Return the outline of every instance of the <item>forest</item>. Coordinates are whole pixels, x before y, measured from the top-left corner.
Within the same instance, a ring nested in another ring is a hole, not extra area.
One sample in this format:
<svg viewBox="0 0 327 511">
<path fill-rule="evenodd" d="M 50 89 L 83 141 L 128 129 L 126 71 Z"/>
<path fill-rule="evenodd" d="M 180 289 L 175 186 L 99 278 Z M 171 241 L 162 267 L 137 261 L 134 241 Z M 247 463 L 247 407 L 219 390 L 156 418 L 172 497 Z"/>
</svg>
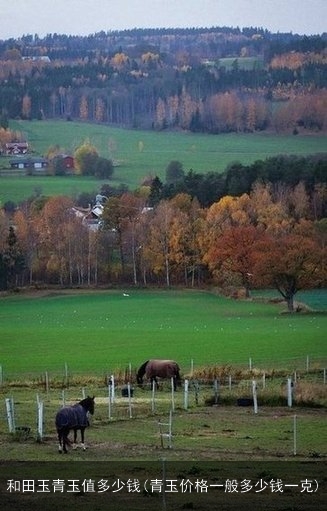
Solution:
<svg viewBox="0 0 327 511">
<path fill-rule="evenodd" d="M 9 119 L 74 119 L 127 127 L 160 130 L 177 129 L 208 133 L 247 132 L 270 130 L 277 132 L 323 131 L 327 125 L 327 34 L 307 37 L 294 34 L 274 34 L 259 28 L 212 27 L 200 29 L 137 29 L 118 32 L 101 32 L 85 37 L 50 34 L 43 38 L 33 35 L 26 35 L 17 40 L 0 41 L 0 100 L 1 126 L 6 127 Z"/>
<path fill-rule="evenodd" d="M 307 190 L 303 180 L 292 186 L 279 181 L 273 183 L 260 180 L 253 183 L 250 192 L 237 195 L 225 195 L 207 207 L 202 206 L 196 197 L 181 191 L 170 198 L 158 198 L 154 207 L 149 207 L 148 199 L 138 190 L 107 197 L 98 229 L 90 229 L 75 212 L 75 204 L 71 198 L 60 196 L 35 198 L 22 205 L 10 216 L 0 210 L 0 289 L 12 290 L 27 286 L 40 287 L 52 285 L 73 287 L 122 286 L 183 286 L 190 287 L 217 286 L 229 295 L 249 297 L 253 288 L 275 287 L 287 302 L 290 312 L 296 309 L 294 297 L 301 288 L 326 287 L 327 266 L 326 184 L 317 180 L 311 190 Z"/>
<path fill-rule="evenodd" d="M 90 197 L 80 197 L 77 202 L 67 196 L 33 197 L 9 211 L 4 208 L 0 210 L 0 290 L 11 291 L 26 287 L 59 286 L 63 287 L 136 286 L 215 286 L 228 295 L 250 297 L 252 289 L 270 287 L 278 289 L 290 312 L 298 309 L 295 300 L 296 293 L 302 288 L 327 287 L 327 161 L 325 154 L 306 156 L 275 156 L 248 166 L 235 162 L 222 173 L 185 171 L 180 161 L 171 161 L 167 167 L 165 183 L 155 176 L 134 191 L 113 189 L 105 184 L 99 192 L 106 198 L 98 229 L 90 229 L 76 213 L 76 207 L 89 202 Z M 75 120 L 153 130 L 180 130 L 208 133 L 272 131 L 279 133 L 315 133 L 325 131 L 327 126 L 327 35 L 307 37 L 290 34 L 273 34 L 259 28 L 237 29 L 224 27 L 211 29 L 137 30 L 96 34 L 86 37 L 51 34 L 42 39 L 35 35 L 27 35 L 18 40 L 0 41 L 0 84 L 1 138 L 7 142 L 19 135 L 8 129 L 9 119 L 54 119 Z M 97 163 L 111 172 L 110 163 L 97 159 Z"/>
</svg>

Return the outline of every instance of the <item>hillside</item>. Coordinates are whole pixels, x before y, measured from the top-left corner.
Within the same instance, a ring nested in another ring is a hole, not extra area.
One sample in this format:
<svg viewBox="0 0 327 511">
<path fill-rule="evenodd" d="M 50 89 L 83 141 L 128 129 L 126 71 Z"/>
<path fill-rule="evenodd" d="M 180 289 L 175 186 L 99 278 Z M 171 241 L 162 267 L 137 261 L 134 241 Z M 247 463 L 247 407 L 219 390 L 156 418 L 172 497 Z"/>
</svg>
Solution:
<svg viewBox="0 0 327 511">
<path fill-rule="evenodd" d="M 237 162 L 245 166 L 255 162 L 283 154 L 297 155 L 301 157 L 326 152 L 326 135 L 319 134 L 307 136 L 302 135 L 252 134 L 230 134 L 209 135 L 180 132 L 159 132 L 139 130 L 129 130 L 91 123 L 56 121 L 10 121 L 10 128 L 15 132 L 19 131 L 28 142 L 32 154 L 47 155 L 50 147 L 57 146 L 64 152 L 73 154 L 76 147 L 86 139 L 90 139 L 103 157 L 110 157 L 118 163 L 109 184 L 116 188 L 123 184 L 131 190 L 137 189 L 146 178 L 157 176 L 165 183 L 166 169 L 170 161 L 179 161 L 182 165 L 186 175 L 191 171 L 202 174 L 213 172 L 221 174 L 229 167 Z M 18 202 L 39 193 L 46 195 L 63 194 L 76 197 L 83 193 L 88 193 L 92 201 L 103 186 L 108 182 L 87 176 L 22 176 L 12 175 L 6 170 L 5 175 L 1 175 L 0 201 L 4 204 L 9 201 Z M 1 168 L 9 167 L 9 157 L 0 157 Z M 208 187 L 214 191 L 212 186 Z"/>
<path fill-rule="evenodd" d="M 58 118 L 80 120 L 126 127 L 162 130 L 181 130 L 210 133 L 246 133 L 266 130 L 291 133 L 325 131 L 327 127 L 327 36 L 301 36 L 290 34 L 275 34 L 253 27 L 241 30 L 229 27 L 213 27 L 202 29 L 137 29 L 119 32 L 102 32 L 86 37 L 51 34 L 42 39 L 37 36 L 27 35 L 18 40 L 0 41 L 0 108 L 3 126 L 10 119 L 49 119 Z"/>
</svg>

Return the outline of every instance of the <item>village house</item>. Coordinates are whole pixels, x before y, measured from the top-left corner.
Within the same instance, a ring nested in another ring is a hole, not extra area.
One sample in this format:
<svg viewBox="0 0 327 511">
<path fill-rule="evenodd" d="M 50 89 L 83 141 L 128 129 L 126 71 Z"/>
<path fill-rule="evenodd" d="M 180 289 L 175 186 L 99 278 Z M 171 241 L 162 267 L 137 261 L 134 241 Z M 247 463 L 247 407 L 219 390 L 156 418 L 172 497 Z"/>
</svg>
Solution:
<svg viewBox="0 0 327 511">
<path fill-rule="evenodd" d="M 34 172 L 41 172 L 45 170 L 48 166 L 48 160 L 42 157 L 18 157 L 10 160 L 10 167 L 13 169 L 24 170 L 28 170 Z"/>
<path fill-rule="evenodd" d="M 53 162 L 60 161 L 64 169 L 69 170 L 70 170 L 74 169 L 75 165 L 75 161 L 73 156 L 66 154 L 58 154 L 60 155 L 56 155 L 53 159 Z"/>
<path fill-rule="evenodd" d="M 11 142 L 5 144 L 5 155 L 10 156 L 23 155 L 27 154 L 28 150 L 28 143 L 26 142 Z"/>
<path fill-rule="evenodd" d="M 77 207 L 73 207 L 72 210 L 77 217 L 82 219 L 82 223 L 88 227 L 92 231 L 97 231 L 101 225 L 101 219 L 103 212 L 103 208 L 102 204 L 96 204 L 92 207 L 85 208 Z"/>
</svg>

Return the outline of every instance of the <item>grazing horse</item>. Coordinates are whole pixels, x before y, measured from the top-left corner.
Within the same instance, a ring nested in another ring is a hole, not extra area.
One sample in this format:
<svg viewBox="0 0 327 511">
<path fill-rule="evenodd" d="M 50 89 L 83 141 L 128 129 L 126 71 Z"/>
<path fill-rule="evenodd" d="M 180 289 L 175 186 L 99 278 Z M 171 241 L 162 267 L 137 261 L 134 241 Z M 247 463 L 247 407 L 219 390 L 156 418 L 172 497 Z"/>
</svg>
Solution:
<svg viewBox="0 0 327 511">
<path fill-rule="evenodd" d="M 180 369 L 178 365 L 175 361 L 171 360 L 160 360 L 152 359 L 154 360 L 149 360 L 142 364 L 137 373 L 137 383 L 141 385 L 143 382 L 143 376 L 144 376 L 151 381 L 151 386 L 154 381 L 158 387 L 157 377 L 162 378 L 173 378 L 174 390 L 176 390 L 176 386 L 180 383 Z"/>
<path fill-rule="evenodd" d="M 84 433 L 85 429 L 89 424 L 87 416 L 89 412 L 92 416 L 94 413 L 94 397 L 88 397 L 71 406 L 65 406 L 58 411 L 56 415 L 55 422 L 58 435 L 59 447 L 59 452 L 67 453 L 66 445 L 71 445 L 71 441 L 67 438 L 70 430 L 74 430 L 74 441 L 73 445 L 76 446 L 77 432 L 79 429 L 81 433 L 81 444 L 84 451 L 86 448 L 84 442 Z"/>
</svg>

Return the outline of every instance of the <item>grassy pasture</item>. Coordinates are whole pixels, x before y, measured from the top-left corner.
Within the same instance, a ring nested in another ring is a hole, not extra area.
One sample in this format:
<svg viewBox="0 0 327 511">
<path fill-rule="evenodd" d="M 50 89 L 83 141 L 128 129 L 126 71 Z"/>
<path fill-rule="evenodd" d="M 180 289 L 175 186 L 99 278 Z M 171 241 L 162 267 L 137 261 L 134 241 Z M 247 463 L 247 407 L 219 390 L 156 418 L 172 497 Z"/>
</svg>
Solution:
<svg viewBox="0 0 327 511">
<path fill-rule="evenodd" d="M 58 121 L 11 121 L 10 128 L 23 132 L 35 153 L 45 155 L 50 146 L 58 145 L 67 152 L 71 152 L 85 140 L 89 139 L 98 149 L 101 156 L 112 158 L 118 162 L 111 184 L 115 186 L 124 183 L 131 189 L 138 187 L 145 176 L 157 175 L 164 181 L 166 168 L 170 161 L 177 160 L 182 163 L 185 171 L 193 170 L 202 173 L 210 171 L 223 172 L 230 163 L 238 161 L 244 164 L 250 164 L 257 160 L 280 154 L 288 154 L 305 155 L 326 152 L 327 135 L 307 135 L 244 134 L 203 135 L 199 134 L 129 130 L 85 123 Z M 80 177 L 53 178 L 45 176 L 19 176 L 11 177 L 6 175 L 0 177 L 0 202 L 11 200 L 16 202 L 34 194 L 37 188 L 44 195 L 62 194 L 75 195 L 83 191 L 98 191 L 104 181 Z M 2 168 L 9 165 L 7 158 L 0 158 L 0 164 Z"/>
<path fill-rule="evenodd" d="M 214 483 L 219 479 L 282 478 L 289 483 L 291 474 L 294 479 L 313 478 L 323 485 L 327 455 L 326 408 L 311 408 L 300 403 L 306 391 L 314 392 L 327 402 L 321 374 L 318 381 L 307 381 L 304 365 L 307 354 L 318 368 L 326 367 L 327 358 L 325 337 L 327 314 L 287 315 L 282 305 L 253 301 L 233 301 L 206 291 L 127 290 L 128 296 L 117 290 L 97 292 L 85 291 L 51 291 L 0 298 L 0 358 L 5 378 L 0 390 L 1 411 L 0 418 L 0 495 L 7 479 L 90 478 L 140 479 L 160 477 L 156 463 L 167 460 L 167 478 L 206 478 Z M 152 409 L 152 393 L 149 386 L 135 386 L 130 409 L 128 399 L 121 397 L 122 383 L 117 383 L 115 400 L 109 410 L 108 389 L 102 376 L 132 363 L 134 368 L 151 356 L 177 358 L 185 374 L 190 368 L 190 359 L 194 359 L 195 369 L 212 365 L 246 366 L 251 355 L 255 366 L 295 369 L 302 375 L 294 389 L 295 407 L 286 407 L 285 378 L 268 378 L 265 387 L 258 376 L 258 414 L 250 407 L 236 407 L 236 397 L 251 396 L 251 380 L 234 382 L 231 390 L 227 383 L 220 385 L 218 404 L 212 406 L 213 384 L 201 382 L 198 396 L 191 384 L 187 411 L 182 388 L 174 394 L 173 433 L 173 449 L 161 449 L 158 420 L 167 420 L 171 405 L 171 392 L 167 383 L 155 394 L 155 407 Z M 66 403 L 74 403 L 82 398 L 82 387 L 87 394 L 96 396 L 95 413 L 86 432 L 87 451 L 77 450 L 65 455 L 58 454 L 54 418 L 63 401 L 62 385 L 52 386 L 56 373 L 62 376 L 65 362 L 73 373 L 83 374 L 84 378 L 64 390 Z M 84 494 L 81 500 L 74 495 L 46 494 L 30 495 L 2 493 L 4 509 L 52 509 L 108 509 L 109 503 L 104 496 Z M 218 493 L 204 495 L 190 494 L 167 496 L 167 510 L 188 509 L 204 510 L 217 505 Z M 270 509 L 309 509 L 314 501 L 316 509 L 323 509 L 325 489 L 311 496 L 307 507 L 300 493 L 284 492 Z M 161 501 L 132 494 L 129 499 L 109 493 L 111 509 L 161 509 Z M 4 404 L 5 397 L 12 397 L 15 404 L 16 425 L 31 427 L 27 436 L 9 434 Z M 44 436 L 42 442 L 36 442 L 36 395 L 44 402 Z M 30 372 L 37 378 L 49 370 L 50 388 L 24 385 Z M 253 509 L 253 495 L 247 498 L 242 494 L 227 509 Z M 267 406 L 264 399 L 272 393 L 281 394 L 285 402 Z M 294 450 L 294 419 L 296 413 L 297 429 L 296 454 Z M 7 378 L 13 377 L 17 380 L 9 384 Z M 266 506 L 261 500 L 260 509 Z"/>
<path fill-rule="evenodd" d="M 231 71 L 235 65 L 240 69 L 250 71 L 257 69 L 262 69 L 263 65 L 263 60 L 256 57 L 245 57 L 237 58 L 227 57 L 225 58 L 221 58 L 218 60 L 217 67 L 226 69 L 226 71 Z"/>
<path fill-rule="evenodd" d="M 322 313 L 290 315 L 281 313 L 286 309 L 281 305 L 256 301 L 234 301 L 209 292 L 177 290 L 129 290 L 125 297 L 122 290 L 97 292 L 77 291 L 57 291 L 11 296 L 0 299 L 1 338 L 0 343 L 0 361 L 5 377 L 18 377 L 28 373 L 36 375 L 48 371 L 53 374 L 62 375 L 66 363 L 73 374 L 106 375 L 117 369 L 122 371 L 131 364 L 133 370 L 149 358 L 172 358 L 178 360 L 184 374 L 189 374 L 192 360 L 195 368 L 211 365 L 246 367 L 251 357 L 254 367 L 265 369 L 272 368 L 305 369 L 306 359 L 309 355 L 311 364 L 319 363 L 321 367 L 326 367 L 327 353 L 325 334 L 327 327 L 327 315 Z"/>
<path fill-rule="evenodd" d="M 297 414 L 298 437 L 297 454 L 301 457 L 310 459 L 316 453 L 322 457 L 327 456 L 326 449 L 327 432 L 325 427 L 326 410 L 295 406 L 288 408 L 285 401 L 285 406 L 260 406 L 261 390 L 258 391 L 259 399 L 258 414 L 254 413 L 253 407 L 239 407 L 235 402 L 229 406 L 205 406 L 205 397 L 213 393 L 208 387 L 201 388 L 199 400 L 196 404 L 192 392 L 190 392 L 188 410 L 184 410 L 182 389 L 175 393 L 175 407 L 173 415 L 173 449 L 167 456 L 172 460 L 214 460 L 257 459 L 272 460 L 279 457 L 289 459 L 294 455 L 293 435 L 294 415 Z M 101 388 L 90 387 L 86 390 L 94 391 L 96 398 L 95 415 L 90 419 L 92 427 L 86 431 L 87 444 L 91 446 L 86 454 L 78 450 L 73 458 L 91 461 L 105 461 L 108 456 L 113 460 L 137 458 L 147 460 L 155 459 L 161 451 L 158 421 L 168 419 L 171 402 L 169 391 L 164 389 L 157 392 L 155 400 L 155 410 L 151 408 L 151 390 L 137 388 L 131 402 L 132 415 L 129 414 L 128 400 L 118 393 L 112 406 L 110 418 L 108 411 L 108 393 L 105 387 Z M 5 446 L 0 442 L 0 460 L 21 459 L 22 453 L 19 449 L 19 440 L 24 446 L 24 460 L 59 461 L 64 457 L 57 452 L 56 434 L 53 423 L 56 412 L 62 405 L 61 392 L 57 389 L 46 393 L 38 393 L 44 404 L 44 445 L 40 447 L 35 445 L 36 433 L 36 393 L 29 389 L 11 389 L 5 393 L 1 397 L 10 395 L 14 398 L 16 425 L 30 427 L 30 432 L 25 436 L 18 431 L 12 438 L 12 442 Z M 73 404 L 82 398 L 80 388 L 69 388 L 66 392 L 66 404 Z M 2 417 L 0 424 L 1 437 L 8 436 L 7 417 Z M 221 394 L 227 393 L 223 388 Z M 163 447 L 167 446 L 166 439 Z"/>
</svg>

